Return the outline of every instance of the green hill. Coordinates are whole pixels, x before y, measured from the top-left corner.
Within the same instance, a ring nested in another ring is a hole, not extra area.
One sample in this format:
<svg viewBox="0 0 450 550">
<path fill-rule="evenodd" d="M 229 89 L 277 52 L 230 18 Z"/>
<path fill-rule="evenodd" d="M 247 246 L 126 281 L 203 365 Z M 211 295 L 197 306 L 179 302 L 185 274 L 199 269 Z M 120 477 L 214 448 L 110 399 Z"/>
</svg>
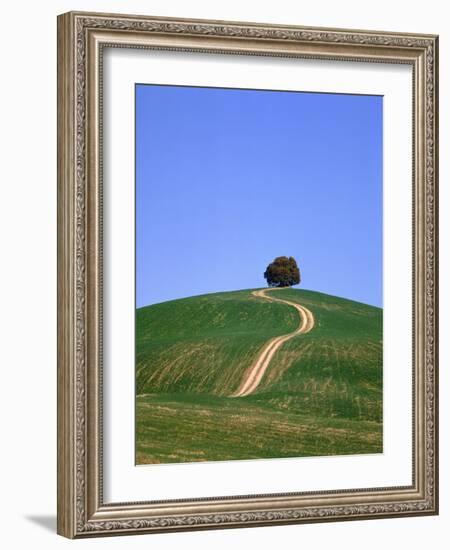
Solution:
<svg viewBox="0 0 450 550">
<path fill-rule="evenodd" d="M 274 356 L 256 391 L 246 397 L 232 398 L 244 376 L 267 341 L 275 336 L 291 333 L 299 326 L 299 316 L 295 308 L 286 304 L 267 301 L 252 295 L 252 290 L 212 294 L 171 301 L 138 309 L 136 315 L 137 463 L 174 462 L 369 453 L 382 452 L 382 309 L 308 290 L 276 289 L 270 295 L 302 304 L 315 315 L 315 327 L 311 332 L 296 336 L 283 344 Z"/>
</svg>

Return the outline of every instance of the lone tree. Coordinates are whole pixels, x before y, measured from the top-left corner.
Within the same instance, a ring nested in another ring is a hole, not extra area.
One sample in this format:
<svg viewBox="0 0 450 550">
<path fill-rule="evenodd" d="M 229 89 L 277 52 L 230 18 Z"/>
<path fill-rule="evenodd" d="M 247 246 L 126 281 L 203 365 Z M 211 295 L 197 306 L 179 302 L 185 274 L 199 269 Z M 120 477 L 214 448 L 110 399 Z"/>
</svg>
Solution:
<svg viewBox="0 0 450 550">
<path fill-rule="evenodd" d="M 264 274 L 264 277 L 267 281 L 268 286 L 273 287 L 286 287 L 295 285 L 300 283 L 300 272 L 296 260 L 292 257 L 281 256 L 276 258 L 273 262 L 268 265 Z"/>
</svg>

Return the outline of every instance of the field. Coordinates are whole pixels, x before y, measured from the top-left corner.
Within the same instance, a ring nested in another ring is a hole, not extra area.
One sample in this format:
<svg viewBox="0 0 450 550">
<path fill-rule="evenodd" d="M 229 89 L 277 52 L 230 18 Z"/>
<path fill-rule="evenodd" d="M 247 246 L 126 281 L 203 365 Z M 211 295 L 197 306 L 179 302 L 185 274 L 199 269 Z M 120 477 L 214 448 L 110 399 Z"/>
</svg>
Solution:
<svg viewBox="0 0 450 550">
<path fill-rule="evenodd" d="M 136 315 L 136 464 L 220 460 L 373 453 L 382 452 L 382 309 L 307 290 L 279 289 L 270 291 L 271 296 L 297 303 L 309 309 L 314 315 L 314 328 L 306 334 L 299 334 L 284 343 L 275 353 L 257 388 L 246 397 L 233 397 L 261 351 L 270 339 L 293 332 L 299 327 L 299 313 L 293 306 L 259 298 L 249 290 L 211 294 L 166 302 L 138 309 Z"/>
</svg>

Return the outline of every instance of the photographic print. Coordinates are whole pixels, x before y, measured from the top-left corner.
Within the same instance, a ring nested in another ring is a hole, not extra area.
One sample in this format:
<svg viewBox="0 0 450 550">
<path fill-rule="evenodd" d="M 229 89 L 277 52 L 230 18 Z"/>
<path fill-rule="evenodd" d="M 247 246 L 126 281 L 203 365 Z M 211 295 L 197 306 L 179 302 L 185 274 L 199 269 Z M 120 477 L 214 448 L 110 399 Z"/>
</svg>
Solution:
<svg viewBox="0 0 450 550">
<path fill-rule="evenodd" d="M 135 88 L 136 168 L 136 464 L 145 464 L 367 454 L 383 452 L 383 281 L 382 218 L 383 186 L 383 100 L 381 96 L 137 84 Z"/>
</svg>

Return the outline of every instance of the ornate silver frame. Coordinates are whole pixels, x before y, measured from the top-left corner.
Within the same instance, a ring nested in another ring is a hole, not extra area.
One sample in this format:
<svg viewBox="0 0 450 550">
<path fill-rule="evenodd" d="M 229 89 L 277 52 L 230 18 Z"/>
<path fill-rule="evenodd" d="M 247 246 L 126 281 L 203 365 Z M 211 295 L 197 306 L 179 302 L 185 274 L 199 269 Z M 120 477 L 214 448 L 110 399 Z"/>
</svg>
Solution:
<svg viewBox="0 0 450 550">
<path fill-rule="evenodd" d="M 437 206 L 438 36 L 259 24 L 71 12 L 58 17 L 58 533 L 71 538 L 92 536 L 204 529 L 438 514 L 437 316 Z M 101 124 L 102 49 L 106 47 L 132 47 L 252 55 L 282 56 L 411 64 L 413 68 L 413 110 L 414 132 L 413 170 L 414 344 L 413 482 L 412 486 L 322 492 L 153 502 L 104 504 L 102 496 L 102 335 L 101 326 L 102 300 L 101 189 L 102 185 Z"/>
</svg>

